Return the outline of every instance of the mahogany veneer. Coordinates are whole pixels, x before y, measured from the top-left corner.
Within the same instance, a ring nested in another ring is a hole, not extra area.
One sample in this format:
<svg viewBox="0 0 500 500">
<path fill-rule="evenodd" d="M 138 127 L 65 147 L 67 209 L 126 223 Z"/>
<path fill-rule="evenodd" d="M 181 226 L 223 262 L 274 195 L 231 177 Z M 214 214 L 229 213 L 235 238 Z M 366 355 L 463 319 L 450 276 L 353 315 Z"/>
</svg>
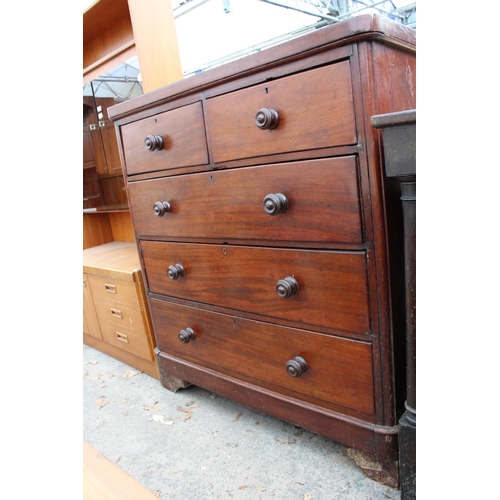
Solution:
<svg viewBox="0 0 500 500">
<path fill-rule="evenodd" d="M 397 281 L 398 259 L 388 235 L 388 222 L 399 218 L 387 207 L 397 207 L 383 174 L 379 134 L 369 125 L 372 115 L 415 108 L 415 32 L 375 14 L 354 18 L 146 94 L 109 109 L 118 134 L 131 210 L 155 331 L 157 360 L 162 384 L 172 391 L 195 384 L 368 453 L 385 465 L 397 459 L 397 420 L 402 408 L 399 387 L 404 384 L 404 369 L 399 371 L 398 348 L 403 343 L 398 291 L 390 288 Z"/>
</svg>

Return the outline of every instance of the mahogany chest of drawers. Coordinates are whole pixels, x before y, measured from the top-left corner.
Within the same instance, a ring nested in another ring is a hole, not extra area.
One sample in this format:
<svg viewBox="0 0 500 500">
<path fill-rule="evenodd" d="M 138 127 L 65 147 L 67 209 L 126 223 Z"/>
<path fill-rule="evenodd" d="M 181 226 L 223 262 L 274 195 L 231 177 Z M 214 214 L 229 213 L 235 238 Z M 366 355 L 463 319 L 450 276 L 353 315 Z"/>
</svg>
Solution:
<svg viewBox="0 0 500 500">
<path fill-rule="evenodd" d="M 370 126 L 371 115 L 415 108 L 415 32 L 375 14 L 345 21 L 157 90 L 109 109 L 117 130 L 134 228 L 141 259 L 157 345 L 156 353 L 162 384 L 171 390 L 194 384 L 371 454 L 381 461 L 397 457 L 398 379 L 398 345 L 397 298 L 390 284 L 397 281 L 388 229 L 391 194 L 384 181 L 379 132 Z"/>
</svg>

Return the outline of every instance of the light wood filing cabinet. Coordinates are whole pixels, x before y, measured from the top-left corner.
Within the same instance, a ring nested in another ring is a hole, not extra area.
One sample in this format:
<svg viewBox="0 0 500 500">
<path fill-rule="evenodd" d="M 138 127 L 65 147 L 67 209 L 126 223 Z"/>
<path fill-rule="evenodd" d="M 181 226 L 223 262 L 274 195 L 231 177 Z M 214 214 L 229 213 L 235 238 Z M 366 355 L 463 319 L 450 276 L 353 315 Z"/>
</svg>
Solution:
<svg viewBox="0 0 500 500">
<path fill-rule="evenodd" d="M 158 378 L 158 373 L 154 354 L 155 342 L 136 245 L 132 243 L 122 242 L 113 242 L 83 250 L 84 282 L 84 342 L 138 369 Z"/>
<path fill-rule="evenodd" d="M 370 15 L 354 18 L 168 86 L 109 109 L 116 126 L 126 178 L 130 207 L 144 273 L 157 344 L 157 360 L 163 385 L 172 390 L 194 384 L 236 400 L 248 406 L 312 430 L 367 453 L 384 463 L 397 458 L 397 419 L 402 403 L 398 389 L 404 382 L 398 359 L 400 314 L 397 290 L 391 290 L 399 264 L 388 237 L 391 190 L 385 187 L 378 133 L 370 127 L 371 115 L 415 107 L 415 32 L 384 18 Z"/>
</svg>

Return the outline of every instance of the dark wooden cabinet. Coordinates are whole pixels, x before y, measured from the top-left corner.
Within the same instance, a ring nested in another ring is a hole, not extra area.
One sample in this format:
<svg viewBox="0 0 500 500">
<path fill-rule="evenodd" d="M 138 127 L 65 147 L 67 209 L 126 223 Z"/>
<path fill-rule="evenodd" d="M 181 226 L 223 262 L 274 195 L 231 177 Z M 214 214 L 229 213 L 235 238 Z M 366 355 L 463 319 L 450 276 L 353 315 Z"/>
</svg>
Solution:
<svg viewBox="0 0 500 500">
<path fill-rule="evenodd" d="M 416 496 L 416 110 L 405 110 L 405 111 L 373 116 L 370 121 L 375 128 L 382 129 L 385 174 L 390 179 L 397 179 L 400 186 L 401 201 L 403 214 L 403 228 L 404 242 L 401 246 L 404 250 L 404 262 L 406 325 L 406 392 L 405 411 L 400 419 L 399 442 L 399 468 L 401 477 L 400 481 L 402 500 L 415 500 Z"/>
<path fill-rule="evenodd" d="M 195 384 L 365 452 L 383 464 L 397 460 L 398 419 L 405 403 L 397 387 L 406 384 L 396 356 L 404 340 L 397 291 L 390 288 L 397 270 L 389 243 L 388 212 L 392 191 L 386 189 L 379 134 L 369 123 L 372 115 L 415 108 L 415 32 L 376 14 L 357 17 L 173 84 L 110 108 L 119 139 L 131 211 L 155 330 L 157 360 L 163 385 L 172 390 Z"/>
</svg>

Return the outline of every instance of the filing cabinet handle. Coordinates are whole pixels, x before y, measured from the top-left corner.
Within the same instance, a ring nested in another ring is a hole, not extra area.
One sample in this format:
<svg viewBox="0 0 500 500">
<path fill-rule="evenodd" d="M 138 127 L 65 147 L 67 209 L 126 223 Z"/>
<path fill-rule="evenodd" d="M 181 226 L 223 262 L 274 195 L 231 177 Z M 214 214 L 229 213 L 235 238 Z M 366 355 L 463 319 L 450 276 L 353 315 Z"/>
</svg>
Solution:
<svg viewBox="0 0 500 500">
<path fill-rule="evenodd" d="M 277 111 L 273 109 L 262 108 L 257 111 L 255 118 L 255 123 L 259 129 L 264 130 L 271 130 L 275 129 L 278 125 L 280 120 L 279 115 Z"/>
<path fill-rule="evenodd" d="M 185 271 L 182 265 L 177 263 L 177 264 L 169 266 L 167 270 L 167 274 L 170 280 L 176 280 L 179 278 L 184 277 L 185 273 Z"/>
<path fill-rule="evenodd" d="M 122 312 L 120 310 L 116 309 L 110 308 L 111 315 L 117 318 L 122 319 L 123 319 Z"/>
<path fill-rule="evenodd" d="M 164 142 L 162 137 L 157 135 L 149 135 L 145 138 L 144 143 L 145 145 L 147 150 L 151 151 L 158 150 L 162 150 L 163 148 Z"/>
<path fill-rule="evenodd" d="M 128 336 L 125 334 L 118 332 L 116 332 L 117 341 L 118 340 L 119 340 L 125 343 L 128 343 Z"/>
<path fill-rule="evenodd" d="M 159 202 L 156 202 L 153 208 L 154 214 L 159 217 L 160 217 L 164 216 L 166 212 L 171 212 L 171 206 L 169 202 L 167 201 L 162 202 L 158 201 Z"/>
<path fill-rule="evenodd" d="M 285 279 L 279 280 L 276 284 L 276 291 L 278 295 L 283 298 L 288 298 L 294 294 L 298 291 L 299 287 L 298 283 L 295 278 L 291 276 L 287 276 Z"/>
<path fill-rule="evenodd" d="M 116 294 L 116 286 L 111 284 L 105 284 L 104 283 L 105 291 L 109 293 L 113 293 Z"/>
<path fill-rule="evenodd" d="M 193 329 L 188 327 L 184 330 L 181 330 L 178 335 L 178 338 L 181 343 L 187 344 L 191 341 L 194 341 L 196 337 Z"/>
<path fill-rule="evenodd" d="M 267 194 L 263 201 L 263 206 L 266 213 L 273 216 L 284 212 L 288 209 L 288 200 L 286 196 L 282 193 Z"/>
<path fill-rule="evenodd" d="M 295 378 L 299 377 L 306 371 L 308 367 L 307 363 L 305 359 L 299 356 L 295 356 L 293 359 L 289 360 L 286 364 L 286 370 L 289 375 Z"/>
</svg>

